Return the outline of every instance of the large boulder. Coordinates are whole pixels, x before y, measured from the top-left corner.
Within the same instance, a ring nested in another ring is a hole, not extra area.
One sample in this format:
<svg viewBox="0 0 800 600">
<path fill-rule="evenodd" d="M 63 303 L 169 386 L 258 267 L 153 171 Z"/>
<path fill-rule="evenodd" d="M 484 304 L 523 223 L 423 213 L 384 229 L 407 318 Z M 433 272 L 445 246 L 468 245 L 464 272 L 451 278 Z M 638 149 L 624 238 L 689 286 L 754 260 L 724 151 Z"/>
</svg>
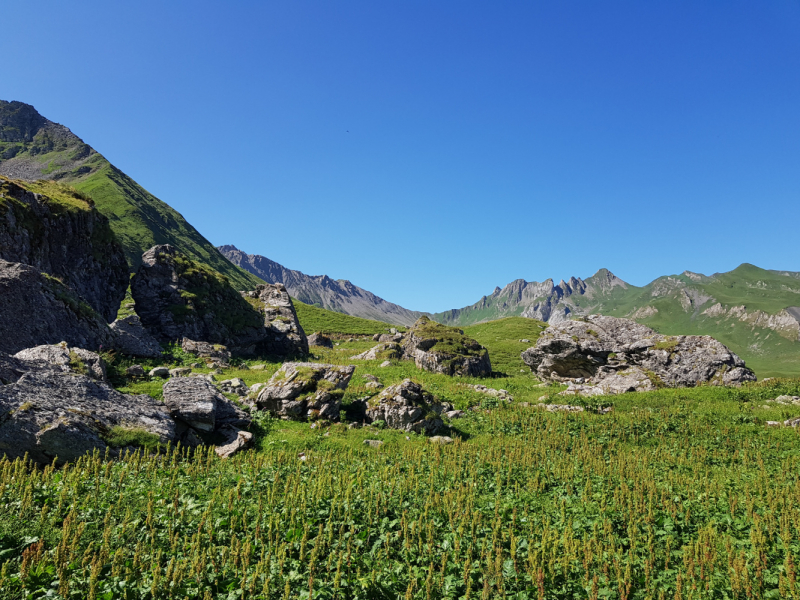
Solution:
<svg viewBox="0 0 800 600">
<path fill-rule="evenodd" d="M 123 431 L 146 437 L 161 443 L 174 442 L 178 439 L 176 424 L 163 404 L 146 395 L 133 396 L 120 393 L 104 383 L 86 376 L 33 367 L 15 382 L 0 386 L 0 456 L 4 454 L 12 459 L 26 455 L 39 464 L 50 464 L 56 457 L 59 464 L 76 459 L 85 454 L 97 450 L 104 454 L 111 438 Z"/>
<path fill-rule="evenodd" d="M 163 387 L 163 394 L 164 402 L 172 417 L 198 432 L 206 433 L 215 431 L 224 426 L 231 426 L 244 429 L 250 425 L 250 416 L 229 400 L 208 381 L 198 377 L 175 377 L 166 382 Z"/>
<path fill-rule="evenodd" d="M 69 188 L 50 182 L 26 183 L 0 177 L 0 259 L 31 265 L 36 270 L 58 278 L 107 322 L 114 320 L 128 285 L 129 269 L 122 246 L 117 241 L 106 218 L 97 211 L 89 198 Z"/>
<path fill-rule="evenodd" d="M 284 419 L 293 420 L 338 419 L 343 395 L 355 370 L 355 366 L 344 366 L 315 363 L 298 363 L 292 362 L 283 364 L 257 396 L 256 404 L 259 409 L 266 410 Z"/>
<path fill-rule="evenodd" d="M 333 343 L 331 339 L 327 336 L 320 332 L 316 332 L 308 336 L 307 340 L 309 346 L 315 346 L 329 348 L 333 348 Z"/>
<path fill-rule="evenodd" d="M 106 366 L 99 354 L 80 348 L 70 348 L 64 343 L 53 345 L 44 345 L 23 350 L 15 354 L 13 358 L 29 363 L 34 363 L 43 368 L 49 367 L 62 372 L 82 374 L 101 381 L 106 381 Z"/>
<path fill-rule="evenodd" d="M 439 324 L 426 317 L 420 317 L 404 336 L 403 348 L 405 357 L 415 361 L 417 367 L 427 371 L 453 376 L 485 377 L 490 376 L 492 370 L 488 351 L 476 341 L 464 335 L 461 330 Z"/>
<path fill-rule="evenodd" d="M 142 265 L 131 280 L 131 293 L 135 302 L 135 309 L 145 329 L 159 341 L 175 341 L 185 338 L 229 346 L 233 352 L 245 355 L 254 353 L 257 346 L 268 339 L 261 314 L 230 285 L 227 278 L 206 266 L 188 258 L 170 245 L 158 245 L 142 254 Z"/>
<path fill-rule="evenodd" d="M 402 382 L 388 387 L 379 394 L 367 400 L 366 416 L 367 422 L 383 421 L 389 428 L 431 435 L 440 430 L 444 425 L 441 414 L 452 410 L 452 404 L 445 402 L 439 402 L 419 384 L 407 379 Z"/>
<path fill-rule="evenodd" d="M 162 348 L 158 342 L 142 325 L 137 314 L 115 320 L 110 326 L 113 336 L 111 343 L 114 349 L 126 355 L 148 358 L 160 358 L 162 354 Z"/>
<path fill-rule="evenodd" d="M 535 345 L 522 353 L 522 359 L 538 377 L 546 381 L 558 381 L 572 384 L 572 393 L 583 395 L 611 394 L 652 389 L 659 387 L 688 387 L 700 384 L 723 385 L 737 385 L 747 381 L 755 381 L 756 377 L 740 358 L 711 336 L 665 336 L 631 320 L 598 315 L 592 315 L 582 319 L 562 322 L 546 329 Z"/>
<path fill-rule="evenodd" d="M 306 355 L 309 351 L 309 346 L 307 338 L 300 323 L 290 297 L 283 284 L 261 284 L 254 291 L 242 292 L 243 297 L 255 306 L 263 315 L 263 322 L 266 333 L 265 339 L 261 340 L 258 345 L 258 352 L 279 356 L 287 356 Z"/>
<path fill-rule="evenodd" d="M 109 346 L 112 334 L 106 322 L 88 305 L 57 279 L 41 273 L 35 268 L 24 264 L 8 262 L 0 259 L 0 351 L 12 354 L 24 349 L 46 344 L 56 344 L 64 341 L 70 346 L 94 350 Z"/>
</svg>

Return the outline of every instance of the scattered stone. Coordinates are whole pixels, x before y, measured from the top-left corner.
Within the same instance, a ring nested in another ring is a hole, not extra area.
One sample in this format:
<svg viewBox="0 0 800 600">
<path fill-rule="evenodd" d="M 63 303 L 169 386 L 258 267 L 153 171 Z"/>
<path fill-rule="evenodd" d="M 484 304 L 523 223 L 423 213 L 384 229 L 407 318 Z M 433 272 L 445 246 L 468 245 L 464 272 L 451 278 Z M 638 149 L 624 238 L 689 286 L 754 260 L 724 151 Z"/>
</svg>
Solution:
<svg viewBox="0 0 800 600">
<path fill-rule="evenodd" d="M 338 420 L 342 397 L 355 370 L 355 366 L 343 366 L 315 363 L 284 363 L 258 395 L 256 402 L 258 409 L 266 410 L 284 419 L 297 420 L 315 420 L 319 418 L 325 418 L 332 421 Z"/>
<path fill-rule="evenodd" d="M 169 377 L 184 377 L 189 375 L 192 371 L 192 369 L 187 367 L 178 367 L 169 370 Z"/>
<path fill-rule="evenodd" d="M 391 362 L 388 360 L 385 361 L 379 365 L 382 369 L 383 368 L 391 366 Z"/>
<path fill-rule="evenodd" d="M 448 436 L 434 436 L 429 438 L 430 443 L 441 445 L 447 445 L 453 443 L 453 439 Z"/>
<path fill-rule="evenodd" d="M 780 404 L 788 405 L 792 404 L 793 405 L 800 405 L 800 396 L 781 395 L 773 400 L 767 402 L 772 402 Z"/>
<path fill-rule="evenodd" d="M 363 373 L 362 378 L 373 382 L 378 382 L 379 380 L 377 377 L 371 374 L 364 374 Z"/>
<path fill-rule="evenodd" d="M 249 368 L 252 370 L 263 370 L 267 367 L 266 366 L 265 364 L 258 364 L 251 367 Z"/>
<path fill-rule="evenodd" d="M 389 331 L 390 334 L 394 335 L 398 333 L 398 330 L 395 328 L 390 328 Z"/>
<path fill-rule="evenodd" d="M 251 385 L 247 394 L 253 397 L 257 396 L 261 389 L 262 389 L 268 384 L 264 383 L 258 383 Z"/>
<path fill-rule="evenodd" d="M 530 343 L 530 340 L 528 339 L 520 339 L 519 342 L 522 343 Z"/>
<path fill-rule="evenodd" d="M 66 343 L 53 345 L 44 345 L 23 350 L 15 354 L 14 358 L 30 363 L 31 362 L 38 363 L 43 366 L 49 366 L 63 372 L 83 374 L 98 380 L 106 381 L 106 365 L 100 356 L 93 352 L 79 348 L 69 348 Z"/>
<path fill-rule="evenodd" d="M 204 366 L 203 364 L 198 362 L 195 362 L 190 365 L 193 369 L 201 368 Z"/>
<path fill-rule="evenodd" d="M 415 361 L 417 367 L 427 371 L 453 376 L 485 377 L 491 375 L 491 366 L 488 351 L 474 340 L 463 335 L 461 330 L 439 324 L 426 317 L 420 317 L 407 332 L 403 346 L 405 357 Z"/>
<path fill-rule="evenodd" d="M 244 381 L 240 378 L 233 378 L 227 380 L 221 381 L 218 385 L 219 388 L 223 393 L 236 394 L 240 396 L 247 396 L 249 389 Z"/>
<path fill-rule="evenodd" d="M 796 428 L 800 425 L 800 417 L 796 418 L 787 419 L 784 423 L 785 426 Z"/>
<path fill-rule="evenodd" d="M 187 338 L 182 338 L 181 347 L 183 351 L 198 357 L 212 360 L 224 364 L 228 364 L 231 358 L 231 353 L 226 346 L 219 344 L 213 344 L 206 342 L 192 340 Z"/>
<path fill-rule="evenodd" d="M 351 360 L 370 360 L 393 359 L 400 358 L 402 355 L 402 349 L 400 345 L 394 342 L 388 342 L 379 344 L 368 350 L 360 354 L 350 357 Z"/>
<path fill-rule="evenodd" d="M 402 382 L 386 388 L 378 395 L 367 400 L 366 419 L 371 423 L 380 420 L 384 421 L 389 428 L 402 430 L 410 432 L 432 434 L 442 428 L 444 424 L 441 418 L 441 414 L 454 409 L 451 404 L 437 402 L 433 396 L 416 383 L 407 378 Z"/>
<path fill-rule="evenodd" d="M 333 343 L 331 339 L 320 332 L 316 332 L 309 336 L 308 337 L 308 345 L 329 348 L 333 348 Z"/>
<path fill-rule="evenodd" d="M 517 405 L 521 407 L 526 407 L 526 408 L 531 406 L 529 402 L 521 402 Z"/>
<path fill-rule="evenodd" d="M 157 367 L 152 369 L 149 373 L 149 377 L 153 378 L 155 377 L 168 378 L 170 374 L 168 367 Z"/>
<path fill-rule="evenodd" d="M 380 340 L 381 334 L 377 333 L 372 337 L 373 342 L 374 341 L 376 341 L 376 342 Z"/>
<path fill-rule="evenodd" d="M 238 428 L 248 427 L 250 423 L 249 416 L 219 392 L 211 383 L 201 378 L 188 377 L 171 379 L 163 387 L 164 402 L 173 418 L 182 422 L 197 431 L 208 432 L 218 429 L 224 425 L 231 425 Z"/>
<path fill-rule="evenodd" d="M 560 322 L 546 329 L 533 347 L 522 353 L 522 360 L 543 380 L 572 383 L 566 394 L 589 396 L 651 390 L 660 387 L 686 387 L 706 383 L 714 385 L 738 385 L 746 381 L 756 381 L 755 376 L 740 358 L 719 342 L 709 336 L 665 336 L 631 320 L 597 315 L 592 315 L 584 319 Z"/>
<path fill-rule="evenodd" d="M 245 450 L 252 444 L 253 438 L 253 434 L 249 432 L 241 430 L 231 425 L 225 425 L 219 429 L 219 433 L 225 436 L 225 440 L 219 445 L 215 449 L 216 454 L 221 458 L 228 458 L 241 451 Z"/>
<path fill-rule="evenodd" d="M 375 440 L 365 439 L 362 444 L 373 448 L 377 448 L 381 447 L 384 443 L 383 441 L 379 440 Z"/>
<path fill-rule="evenodd" d="M 538 404 L 533 407 L 546 410 L 549 412 L 584 412 L 584 408 L 580 406 L 560 405 L 556 404 Z"/>
<path fill-rule="evenodd" d="M 162 348 L 158 342 L 142 325 L 138 315 L 132 315 L 116 320 L 109 326 L 113 334 L 111 344 L 114 349 L 126 355 L 148 358 L 160 358 L 162 354 Z"/>
<path fill-rule="evenodd" d="M 456 419 L 461 418 L 465 416 L 464 412 L 460 410 L 452 410 L 445 413 L 445 416 L 450 419 Z"/>
<path fill-rule="evenodd" d="M 216 379 L 213 374 L 195 373 L 191 373 L 186 377 L 194 377 L 206 380 L 210 383 L 212 383 L 216 382 Z"/>
<path fill-rule="evenodd" d="M 364 386 L 368 389 L 381 389 L 385 386 L 379 382 L 375 381 L 370 381 Z"/>
<path fill-rule="evenodd" d="M 126 375 L 130 377 L 144 377 L 145 373 L 144 368 L 140 365 L 136 364 L 126 368 Z"/>
<path fill-rule="evenodd" d="M 56 279 L 43 274 L 29 265 L 0 261 L 0 351 L 12 354 L 28 348 L 58 343 L 64 341 L 71 347 L 98 350 L 102 346 L 109 348 L 112 334 L 106 322 L 66 286 Z"/>
<path fill-rule="evenodd" d="M 478 392 L 498 398 L 502 400 L 510 402 L 513 401 L 513 398 L 507 390 L 501 389 L 497 389 L 489 388 L 486 386 L 478 384 L 474 385 L 468 383 L 468 387 L 469 387 Z"/>
<path fill-rule="evenodd" d="M 783 423 L 779 421 L 766 421 L 766 426 L 771 427 L 780 427 L 784 424 Z"/>
</svg>

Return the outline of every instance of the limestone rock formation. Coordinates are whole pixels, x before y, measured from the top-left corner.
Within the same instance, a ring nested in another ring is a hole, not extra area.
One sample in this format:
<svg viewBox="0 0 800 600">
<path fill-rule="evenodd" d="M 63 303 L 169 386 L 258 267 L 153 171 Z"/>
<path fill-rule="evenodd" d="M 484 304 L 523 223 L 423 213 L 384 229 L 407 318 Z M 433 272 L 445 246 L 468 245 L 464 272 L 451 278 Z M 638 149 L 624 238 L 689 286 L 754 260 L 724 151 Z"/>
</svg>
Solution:
<svg viewBox="0 0 800 600">
<path fill-rule="evenodd" d="M 301 326 L 290 297 L 283 284 L 265 284 L 259 286 L 253 291 L 241 293 L 244 297 L 249 299 L 263 313 L 263 321 L 266 332 L 265 337 L 259 342 L 258 347 L 259 352 L 279 356 L 308 355 L 309 347 L 307 338 Z"/>
<path fill-rule="evenodd" d="M 318 331 L 307 337 L 309 346 L 316 346 L 328 348 L 333 348 L 333 343 L 331 339 Z"/>
<path fill-rule="evenodd" d="M 573 383 L 572 392 L 583 395 L 613 394 L 629 391 L 641 391 L 663 386 L 684 387 L 707 383 L 715 385 L 735 385 L 747 381 L 755 381 L 755 376 L 738 356 L 716 340 L 708 336 L 664 336 L 631 320 L 597 315 L 592 315 L 584 319 L 564 322 L 547 329 L 537 341 L 536 345 L 522 353 L 522 360 L 543 380 Z"/>
<path fill-rule="evenodd" d="M 58 278 L 108 322 L 114 320 L 128 285 L 129 271 L 124 252 L 111 230 L 108 219 L 95 210 L 92 202 L 85 196 L 71 189 L 52 183 L 27 184 L 0 177 L 0 258 L 8 261 L 27 264 L 39 271 Z"/>
<path fill-rule="evenodd" d="M 491 375 L 492 370 L 488 351 L 476 341 L 463 335 L 461 330 L 441 325 L 422 316 L 405 334 L 403 346 L 405 358 L 414 360 L 418 368 L 451 376 L 485 377 Z"/>
<path fill-rule="evenodd" d="M 227 278 L 207 267 L 191 260 L 169 245 L 159 245 L 152 248 L 142 255 L 142 265 L 131 281 L 131 293 L 135 302 L 135 309 L 144 327 L 159 341 L 173 341 L 185 338 L 226 345 L 239 354 L 252 354 L 258 344 L 267 340 L 261 315 L 237 292 L 229 284 Z"/>
<path fill-rule="evenodd" d="M 355 366 L 344 366 L 316 363 L 292 363 L 285 363 L 272 377 L 266 386 L 258 393 L 256 404 L 259 409 L 266 410 L 284 419 L 297 420 L 312 420 L 319 419 L 338 420 L 341 400 L 355 370 Z"/>
<path fill-rule="evenodd" d="M 106 366 L 99 354 L 80 348 L 71 348 L 64 344 L 44 345 L 23 350 L 15 354 L 13 358 L 29 363 L 34 363 L 43 368 L 49 367 L 62 372 L 82 374 L 101 381 L 106 381 Z"/>
<path fill-rule="evenodd" d="M 165 406 L 147 395 L 131 396 L 117 392 L 108 385 L 85 376 L 48 369 L 39 369 L 34 365 L 28 364 L 30 369 L 15 382 L 0 386 L 0 455 L 4 454 L 13 459 L 28 454 L 31 459 L 40 464 L 50 464 L 57 456 L 59 465 L 95 450 L 105 453 L 108 437 L 118 428 L 145 433 L 162 443 L 177 440 L 177 427 Z"/>
<path fill-rule="evenodd" d="M 127 355 L 148 358 L 160 358 L 162 354 L 162 348 L 158 342 L 142 325 L 138 315 L 132 315 L 116 320 L 109 326 L 113 333 L 111 344 L 113 348 Z"/>
<path fill-rule="evenodd" d="M 0 352 L 15 353 L 21 350 L 45 344 L 55 344 L 64 341 L 70 346 L 94 350 L 110 345 L 111 332 L 105 321 L 90 307 L 74 295 L 71 290 L 57 280 L 41 273 L 35 268 L 28 265 L 0 260 Z"/>
<path fill-rule="evenodd" d="M 440 430 L 444 425 L 441 415 L 453 409 L 452 405 L 446 402 L 440 403 L 420 385 L 406 378 L 403 382 L 385 388 L 380 394 L 367 400 L 366 417 L 368 422 L 383 421 L 389 428 L 431 435 Z"/>
</svg>

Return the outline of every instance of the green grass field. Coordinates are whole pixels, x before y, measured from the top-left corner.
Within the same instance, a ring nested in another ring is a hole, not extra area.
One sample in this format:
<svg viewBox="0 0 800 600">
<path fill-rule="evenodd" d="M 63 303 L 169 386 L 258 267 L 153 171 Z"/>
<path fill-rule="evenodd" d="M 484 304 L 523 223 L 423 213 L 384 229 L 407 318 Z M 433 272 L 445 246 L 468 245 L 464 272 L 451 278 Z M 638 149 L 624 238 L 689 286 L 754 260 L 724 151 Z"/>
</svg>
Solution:
<svg viewBox="0 0 800 600">
<path fill-rule="evenodd" d="M 550 413 L 536 407 L 537 402 L 565 403 L 558 386 L 542 387 L 532 374 L 521 372 L 516 352 L 539 335 L 543 324 L 515 317 L 464 329 L 489 349 L 498 378 L 464 380 L 419 371 L 411 362 L 354 361 L 349 358 L 373 345 L 366 325 L 321 309 L 309 311 L 297 305 L 304 329 L 334 331 L 338 322 L 346 324 L 333 349 L 314 348 L 309 360 L 357 366 L 343 405 L 373 393 L 362 375 L 373 374 L 386 386 L 410 376 L 440 398 L 466 411 L 466 417 L 446 423 L 453 445 L 436 446 L 422 436 L 371 427 L 351 429 L 342 423 L 312 430 L 309 424 L 277 420 L 261 414 L 254 420 L 255 448 L 224 461 L 212 453 L 167 449 L 156 455 L 138 452 L 116 461 L 92 456 L 66 468 L 35 469 L 21 462 L 0 461 L 0 598 L 138 599 L 327 598 L 358 599 L 667 599 L 800 598 L 796 567 L 800 558 L 800 436 L 797 429 L 765 427 L 765 421 L 800 416 L 800 406 L 769 404 L 779 394 L 800 395 L 800 380 L 774 380 L 737 389 L 705 387 L 603 397 L 613 412 Z M 163 381 L 129 381 L 121 374 L 131 360 L 116 356 L 109 369 L 122 390 L 160 397 Z M 281 365 L 247 360 L 217 378 L 241 377 L 249 384 L 266 381 Z M 509 390 L 515 401 L 505 403 L 467 387 L 471 382 Z M 194 360 L 172 347 L 173 365 Z M 384 441 L 380 448 L 365 447 L 364 439 Z"/>
</svg>

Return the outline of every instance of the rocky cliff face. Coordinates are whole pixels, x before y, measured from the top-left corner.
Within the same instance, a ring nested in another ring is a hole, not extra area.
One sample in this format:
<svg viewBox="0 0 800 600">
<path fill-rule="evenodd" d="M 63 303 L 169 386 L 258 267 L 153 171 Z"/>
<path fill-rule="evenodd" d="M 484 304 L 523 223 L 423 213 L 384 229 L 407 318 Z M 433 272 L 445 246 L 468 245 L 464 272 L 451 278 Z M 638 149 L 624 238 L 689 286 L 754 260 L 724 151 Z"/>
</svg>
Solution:
<svg viewBox="0 0 800 600">
<path fill-rule="evenodd" d="M 53 184 L 27 184 L 0 177 L 0 258 L 11 262 L 24 263 L 60 279 L 109 322 L 114 320 L 128 285 L 129 268 L 122 248 L 116 240 L 107 219 L 96 211 L 88 198 L 70 189 Z"/>
<path fill-rule="evenodd" d="M 319 276 L 309 276 L 299 271 L 288 269 L 265 257 L 258 255 L 248 255 L 231 244 L 218 247 L 220 252 L 234 264 L 269 283 L 282 283 L 291 296 L 307 304 L 317 305 L 326 309 L 354 316 L 407 326 L 412 324 L 425 313 L 409 310 L 385 300 L 345 280 L 334 280 L 325 275 Z"/>
</svg>

